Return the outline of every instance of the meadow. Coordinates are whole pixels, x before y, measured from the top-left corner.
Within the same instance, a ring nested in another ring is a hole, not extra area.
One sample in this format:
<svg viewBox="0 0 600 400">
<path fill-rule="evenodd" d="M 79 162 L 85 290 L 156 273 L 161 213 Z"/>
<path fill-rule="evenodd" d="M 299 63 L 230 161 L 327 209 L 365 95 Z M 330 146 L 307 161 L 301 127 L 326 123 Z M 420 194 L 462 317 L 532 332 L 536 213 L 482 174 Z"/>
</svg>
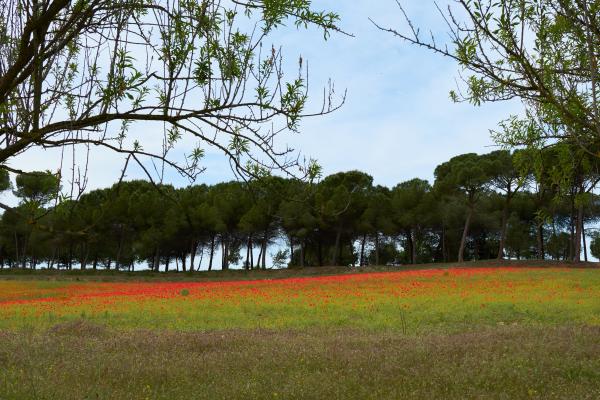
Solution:
<svg viewBox="0 0 600 400">
<path fill-rule="evenodd" d="M 120 398 L 143 399 L 226 398 L 483 398 L 600 399 L 600 269 L 508 267 L 490 268 L 452 268 L 339 274 L 330 276 L 290 277 L 280 279 L 147 281 L 135 280 L 104 282 L 96 280 L 24 279 L 0 280 L 0 399 L 47 399 Z"/>
</svg>

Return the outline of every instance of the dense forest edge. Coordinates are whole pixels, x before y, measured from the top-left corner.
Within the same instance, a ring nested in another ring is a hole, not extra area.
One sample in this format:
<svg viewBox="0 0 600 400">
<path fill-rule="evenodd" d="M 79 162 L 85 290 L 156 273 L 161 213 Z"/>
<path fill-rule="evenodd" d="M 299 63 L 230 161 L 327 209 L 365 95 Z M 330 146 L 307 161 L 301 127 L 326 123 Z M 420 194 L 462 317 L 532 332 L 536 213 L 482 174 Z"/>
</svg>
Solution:
<svg viewBox="0 0 600 400">
<path fill-rule="evenodd" d="M 390 266 L 460 262 L 471 260 L 549 260 L 578 262 L 600 256 L 600 241 L 594 226 L 600 216 L 599 200 L 594 190 L 600 178 L 600 165 L 596 158 L 582 152 L 575 154 L 572 146 L 555 146 L 545 150 L 496 151 L 482 155 L 470 153 L 454 157 L 436 168 L 434 185 L 423 179 L 408 180 L 390 188 L 374 185 L 371 175 L 358 171 L 342 172 L 311 181 L 273 176 L 267 173 L 245 182 L 233 181 L 210 186 L 202 184 L 181 188 L 144 181 L 122 181 L 109 188 L 93 190 L 74 200 L 60 198 L 59 178 L 48 172 L 17 175 L 13 185 L 6 174 L 4 187 L 20 199 L 20 206 L 4 212 L 0 221 L 0 269 L 78 269 L 132 271 L 141 265 L 152 271 L 191 271 L 239 268 L 247 270 L 271 268 L 325 266 Z"/>
</svg>

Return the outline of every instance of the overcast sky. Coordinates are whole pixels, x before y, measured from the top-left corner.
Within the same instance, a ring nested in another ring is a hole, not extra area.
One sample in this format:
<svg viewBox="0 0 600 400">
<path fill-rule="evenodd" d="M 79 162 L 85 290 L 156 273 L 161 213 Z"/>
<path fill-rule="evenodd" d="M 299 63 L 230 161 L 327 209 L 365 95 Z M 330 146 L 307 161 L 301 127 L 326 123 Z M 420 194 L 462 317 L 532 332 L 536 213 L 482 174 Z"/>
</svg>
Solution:
<svg viewBox="0 0 600 400">
<path fill-rule="evenodd" d="M 300 134 L 286 137 L 285 141 L 308 157 L 317 159 L 327 174 L 355 169 L 365 171 L 374 177 L 375 183 L 390 186 L 415 177 L 432 180 L 434 167 L 453 156 L 467 152 L 489 152 L 494 148 L 489 132 L 498 122 L 519 111 L 519 104 L 498 104 L 476 107 L 466 104 L 456 105 L 449 100 L 449 90 L 456 88 L 459 67 L 452 61 L 405 43 L 373 26 L 369 17 L 381 24 L 399 29 L 406 29 L 395 0 L 314 0 L 314 8 L 331 10 L 340 14 L 343 29 L 352 33 L 354 37 L 335 34 L 325 43 L 319 30 L 299 31 L 295 27 L 283 28 L 265 44 L 282 45 L 285 54 L 294 66 L 299 54 L 309 63 L 310 83 L 312 98 L 308 108 L 320 108 L 320 93 L 331 77 L 338 92 L 348 91 L 347 102 L 334 114 L 302 121 Z M 119 178 L 123 158 L 109 152 L 94 151 L 90 160 L 88 189 L 109 186 Z M 426 30 L 430 29 L 442 40 L 447 37 L 444 24 L 431 1 L 403 0 L 407 11 L 417 24 Z M 233 176 L 223 155 L 209 150 L 203 164 L 207 169 L 198 182 L 213 183 L 229 179 Z M 13 165 L 18 167 L 56 170 L 59 166 L 57 152 L 26 152 Z M 168 174 L 169 181 L 180 187 L 187 182 L 175 174 Z M 128 171 L 128 178 L 143 178 L 142 172 L 133 168 Z M 148 129 L 135 124 L 132 129 Z"/>
</svg>

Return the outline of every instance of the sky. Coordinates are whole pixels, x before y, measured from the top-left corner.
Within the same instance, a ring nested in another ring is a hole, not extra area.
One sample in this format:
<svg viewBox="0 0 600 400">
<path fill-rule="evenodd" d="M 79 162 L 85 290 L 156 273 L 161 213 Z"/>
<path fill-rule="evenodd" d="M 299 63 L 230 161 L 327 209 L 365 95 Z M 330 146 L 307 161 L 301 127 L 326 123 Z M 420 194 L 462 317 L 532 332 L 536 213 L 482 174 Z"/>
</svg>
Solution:
<svg viewBox="0 0 600 400">
<path fill-rule="evenodd" d="M 453 104 L 449 98 L 449 91 L 456 88 L 460 69 L 455 62 L 409 44 L 375 27 L 369 18 L 384 26 L 402 30 L 407 28 L 395 0 L 313 0 L 313 8 L 334 11 L 341 16 L 340 26 L 354 37 L 334 33 L 326 43 L 320 30 L 299 30 L 292 26 L 281 29 L 268 39 L 265 45 L 282 46 L 285 55 L 295 69 L 299 55 L 309 64 L 309 84 L 311 89 L 308 112 L 320 109 L 322 90 L 331 78 L 338 93 L 348 90 L 346 101 L 342 108 L 330 115 L 302 120 L 299 134 L 286 135 L 281 139 L 308 158 L 318 159 L 325 175 L 356 169 L 372 174 L 375 183 L 392 187 L 398 183 L 417 177 L 432 181 L 435 167 L 453 156 L 469 152 L 485 153 L 495 149 L 489 133 L 502 120 L 520 111 L 519 103 L 498 103 L 477 107 L 467 104 Z M 119 179 L 123 162 L 122 156 L 95 149 L 90 156 L 87 189 L 110 186 Z M 431 30 L 442 42 L 447 36 L 447 30 L 432 1 L 402 0 L 407 12 L 424 31 Z M 196 182 L 212 184 L 234 178 L 226 158 L 215 150 L 208 148 L 203 164 L 206 170 Z M 16 160 L 12 166 L 30 169 L 59 169 L 57 151 L 28 151 Z M 165 180 L 179 187 L 188 183 L 171 170 Z M 143 178 L 142 171 L 133 167 L 128 170 L 127 179 Z M 85 154 L 82 148 L 76 156 L 82 169 L 85 163 Z M 150 128 L 135 124 L 132 129 L 145 130 Z M 154 138 L 162 138 L 162 132 L 157 132 Z M 67 181 L 71 174 L 66 170 Z"/>
</svg>

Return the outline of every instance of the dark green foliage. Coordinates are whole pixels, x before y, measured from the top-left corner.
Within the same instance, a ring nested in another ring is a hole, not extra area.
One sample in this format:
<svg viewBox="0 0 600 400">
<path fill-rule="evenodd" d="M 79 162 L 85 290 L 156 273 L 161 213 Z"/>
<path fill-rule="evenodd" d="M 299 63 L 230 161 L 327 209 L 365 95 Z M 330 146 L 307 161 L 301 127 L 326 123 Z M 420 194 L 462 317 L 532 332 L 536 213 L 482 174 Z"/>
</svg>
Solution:
<svg viewBox="0 0 600 400">
<path fill-rule="evenodd" d="M 59 177 L 48 171 L 46 172 L 36 172 L 25 174 L 19 174 L 16 178 L 16 189 L 14 193 L 17 196 L 27 202 L 34 202 L 40 205 L 44 205 L 57 196 L 60 191 L 60 184 Z"/>
<path fill-rule="evenodd" d="M 9 175 L 7 171 L 3 169 L 0 169 L 0 192 L 7 190 L 10 188 L 10 179 Z"/>
<path fill-rule="evenodd" d="M 591 253 L 594 257 L 600 259 L 600 235 L 595 235 L 593 236 L 590 247 Z"/>
<path fill-rule="evenodd" d="M 91 191 L 76 201 L 49 202 L 54 198 L 57 182 L 51 174 L 18 177 L 16 193 L 22 196 L 22 205 L 3 214 L 0 223 L 0 266 L 99 269 L 132 270 L 137 263 L 144 263 L 153 271 L 195 271 L 201 268 L 228 270 L 232 265 L 249 269 L 264 269 L 268 267 L 297 267 L 335 265 L 372 265 L 447 262 L 459 260 L 482 260 L 495 258 L 576 260 L 576 241 L 589 239 L 584 235 L 600 216 L 600 201 L 593 191 L 597 180 L 592 160 L 580 162 L 582 172 L 570 192 L 565 193 L 553 179 L 554 171 L 565 159 L 561 149 L 553 148 L 529 160 L 534 169 L 521 168 L 520 164 L 533 154 L 497 151 L 484 155 L 468 154 L 454 158 L 436 168 L 436 181 L 433 187 L 425 180 L 415 179 L 400 183 L 392 189 L 373 185 L 371 176 L 358 171 L 336 173 L 316 183 L 263 175 L 247 182 L 225 182 L 213 186 L 199 185 L 176 189 L 169 185 L 154 185 L 145 181 L 122 182 L 110 188 Z M 598 239 L 591 241 L 592 255 L 597 255 Z"/>
</svg>

